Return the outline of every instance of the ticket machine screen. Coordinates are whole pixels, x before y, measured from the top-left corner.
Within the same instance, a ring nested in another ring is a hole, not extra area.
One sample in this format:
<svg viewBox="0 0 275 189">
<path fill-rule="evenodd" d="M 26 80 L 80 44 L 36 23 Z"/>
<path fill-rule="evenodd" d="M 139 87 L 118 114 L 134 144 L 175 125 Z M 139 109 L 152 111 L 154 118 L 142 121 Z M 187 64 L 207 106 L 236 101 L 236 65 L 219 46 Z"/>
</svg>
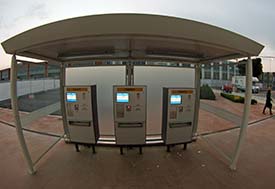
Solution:
<svg viewBox="0 0 275 189">
<path fill-rule="evenodd" d="M 170 100 L 170 104 L 173 105 L 180 105 L 182 103 L 182 99 L 181 95 L 171 95 Z"/>
<path fill-rule="evenodd" d="M 68 92 L 66 93 L 67 101 L 68 102 L 77 102 L 77 96 L 75 92 Z"/>
<path fill-rule="evenodd" d="M 129 103 L 129 93 L 117 93 L 116 98 L 116 102 L 119 103 Z"/>
</svg>

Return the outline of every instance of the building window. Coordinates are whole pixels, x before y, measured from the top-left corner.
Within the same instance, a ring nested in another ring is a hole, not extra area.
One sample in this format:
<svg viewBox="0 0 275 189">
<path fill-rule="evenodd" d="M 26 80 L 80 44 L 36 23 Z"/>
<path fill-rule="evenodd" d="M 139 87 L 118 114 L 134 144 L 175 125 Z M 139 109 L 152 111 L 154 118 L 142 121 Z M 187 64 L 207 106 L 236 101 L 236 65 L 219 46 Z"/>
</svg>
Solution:
<svg viewBox="0 0 275 189">
<path fill-rule="evenodd" d="M 232 78 L 234 75 L 234 65 L 231 64 L 229 67 L 229 80 L 232 80 Z"/>
<path fill-rule="evenodd" d="M 219 80 L 220 78 L 219 77 L 220 73 L 219 75 L 220 69 L 219 63 L 214 63 L 213 68 L 214 73 L 213 74 L 213 79 L 215 80 Z"/>
<path fill-rule="evenodd" d="M 205 71 L 205 79 L 211 79 L 211 71 Z"/>
<path fill-rule="evenodd" d="M 5 70 L 7 71 L 2 71 L 2 80 L 8 80 L 9 78 L 8 79 L 9 75 L 9 71 Z"/>
<path fill-rule="evenodd" d="M 204 70 L 205 76 L 204 74 L 204 79 L 211 79 L 211 65 L 209 64 L 205 64 L 204 66 Z"/>
<path fill-rule="evenodd" d="M 228 79 L 227 76 L 227 64 L 223 64 L 222 67 L 222 80 L 227 80 Z"/>
<path fill-rule="evenodd" d="M 219 80 L 220 79 L 219 76 L 219 72 L 214 72 L 214 78 L 215 80 Z"/>
</svg>

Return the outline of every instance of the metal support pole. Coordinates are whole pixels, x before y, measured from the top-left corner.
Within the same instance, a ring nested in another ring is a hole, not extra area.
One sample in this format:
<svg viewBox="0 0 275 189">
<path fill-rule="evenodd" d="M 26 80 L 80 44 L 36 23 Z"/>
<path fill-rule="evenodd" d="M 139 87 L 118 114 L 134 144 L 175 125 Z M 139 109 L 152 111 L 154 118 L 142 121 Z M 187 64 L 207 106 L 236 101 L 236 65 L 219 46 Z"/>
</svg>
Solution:
<svg viewBox="0 0 275 189">
<path fill-rule="evenodd" d="M 30 63 L 27 63 L 27 79 L 30 80 Z"/>
<path fill-rule="evenodd" d="M 227 65 L 227 80 L 230 80 L 230 65 Z"/>
<path fill-rule="evenodd" d="M 139 149 L 139 154 L 141 155 L 143 153 L 142 148 L 142 146 L 140 146 Z"/>
<path fill-rule="evenodd" d="M 131 64 L 131 85 L 134 85 L 134 66 L 135 65 Z"/>
<path fill-rule="evenodd" d="M 22 149 L 23 155 L 27 164 L 28 170 L 28 171 L 30 174 L 34 174 L 36 172 L 34 168 L 32 160 L 26 144 L 22 128 L 19 112 L 18 108 L 17 91 L 17 65 L 16 56 L 14 55 L 12 56 L 11 67 L 11 88 L 10 86 L 11 92 L 11 101 L 14 118 L 15 120 L 16 130 L 20 145 Z"/>
<path fill-rule="evenodd" d="M 202 80 L 205 79 L 205 68 L 203 66 L 201 69 L 201 78 Z"/>
<path fill-rule="evenodd" d="M 184 150 L 188 149 L 187 148 L 187 143 L 184 143 L 183 151 Z"/>
<path fill-rule="evenodd" d="M 125 72 L 125 85 L 129 85 L 128 71 L 128 63 L 126 63 Z"/>
<path fill-rule="evenodd" d="M 251 104 L 252 88 L 252 61 L 250 56 L 246 65 L 246 82 L 245 101 L 243 115 L 238 141 L 235 148 L 234 154 L 230 167 L 232 170 L 236 170 L 236 166 L 240 153 L 240 152 L 245 140 L 247 129 L 249 118 L 250 108 Z"/>
<path fill-rule="evenodd" d="M 211 63 L 211 68 L 210 68 L 211 73 L 210 73 L 211 74 L 211 81 L 213 81 L 214 78 L 214 64 L 213 63 Z M 212 82 L 211 82 L 212 83 Z"/>
<path fill-rule="evenodd" d="M 220 62 L 219 65 L 219 80 L 223 80 L 223 76 L 222 78 L 223 73 L 222 62 Z"/>
<path fill-rule="evenodd" d="M 66 74 L 65 65 L 62 63 L 60 66 L 60 97 L 61 113 L 63 122 L 63 126 L 65 135 L 64 137 L 65 141 L 66 141 L 70 140 L 69 131 L 67 123 L 67 119 L 65 111 L 65 101 L 64 92 L 65 82 Z"/>
<path fill-rule="evenodd" d="M 197 130 L 198 124 L 199 113 L 200 103 L 200 72 L 201 70 L 200 65 L 195 65 L 195 104 L 194 115 L 194 119 L 193 124 L 194 124 L 192 133 L 193 137 L 196 137 Z"/>
<path fill-rule="evenodd" d="M 95 145 L 92 145 L 93 154 L 96 154 Z"/>
<path fill-rule="evenodd" d="M 130 86 L 134 85 L 134 75 L 133 71 L 134 67 L 131 62 L 127 62 L 126 67 L 126 85 Z"/>
<path fill-rule="evenodd" d="M 8 69 L 8 80 L 11 80 L 11 69 Z"/>
<path fill-rule="evenodd" d="M 45 70 L 44 75 L 44 77 L 48 78 L 48 74 L 49 76 L 48 71 L 48 63 L 45 63 L 44 66 Z"/>
<path fill-rule="evenodd" d="M 123 146 L 120 146 L 120 154 L 123 155 Z"/>
<path fill-rule="evenodd" d="M 167 145 L 167 150 L 165 151 L 170 152 L 171 152 L 170 149 L 170 145 Z"/>
<path fill-rule="evenodd" d="M 236 76 L 237 74 L 237 70 L 236 72 L 237 66 L 235 65 L 233 66 L 234 72 L 233 76 Z M 262 73 L 262 75 L 263 75 L 263 74 Z"/>
</svg>

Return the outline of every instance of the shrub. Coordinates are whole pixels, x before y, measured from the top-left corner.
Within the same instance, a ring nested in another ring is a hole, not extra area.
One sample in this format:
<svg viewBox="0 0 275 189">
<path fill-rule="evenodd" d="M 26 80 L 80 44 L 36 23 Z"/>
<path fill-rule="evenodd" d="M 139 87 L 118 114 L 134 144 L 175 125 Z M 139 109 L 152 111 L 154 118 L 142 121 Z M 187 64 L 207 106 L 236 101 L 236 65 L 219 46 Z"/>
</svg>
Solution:
<svg viewBox="0 0 275 189">
<path fill-rule="evenodd" d="M 245 101 L 244 97 L 243 97 L 236 95 L 229 94 L 225 93 L 221 93 L 221 97 L 222 95 L 223 97 L 228 99 L 234 102 L 239 103 L 244 103 L 244 99 Z M 252 99 L 251 102 L 252 105 L 257 104 L 257 101 L 254 99 Z"/>
<path fill-rule="evenodd" d="M 216 97 L 212 89 L 208 85 L 204 85 L 200 87 L 200 99 L 204 99 L 215 100 L 216 98 Z"/>
</svg>

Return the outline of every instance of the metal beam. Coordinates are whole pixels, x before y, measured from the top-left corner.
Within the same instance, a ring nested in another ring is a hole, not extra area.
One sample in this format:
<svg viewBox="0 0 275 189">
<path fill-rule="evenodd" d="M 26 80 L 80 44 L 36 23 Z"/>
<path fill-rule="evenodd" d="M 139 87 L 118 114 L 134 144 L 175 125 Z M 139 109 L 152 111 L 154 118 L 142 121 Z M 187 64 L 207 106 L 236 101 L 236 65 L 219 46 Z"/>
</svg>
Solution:
<svg viewBox="0 0 275 189">
<path fill-rule="evenodd" d="M 130 86 L 134 85 L 134 67 L 131 61 L 128 61 L 126 65 L 126 70 L 125 68 L 126 72 L 126 82 L 125 80 L 126 85 Z"/>
<path fill-rule="evenodd" d="M 50 151 L 61 139 L 65 136 L 63 135 L 61 136 L 52 144 L 47 148 L 47 150 L 38 157 L 36 161 L 35 159 L 34 165 L 35 165 Z"/>
<path fill-rule="evenodd" d="M 195 96 L 195 100 L 194 117 L 193 124 L 194 124 L 192 133 L 193 137 L 196 137 L 198 125 L 199 114 L 200 104 L 200 84 L 201 86 L 200 79 L 200 72 L 201 70 L 200 65 L 195 65 L 195 89 L 196 93 Z"/>
<path fill-rule="evenodd" d="M 65 135 L 64 138 L 65 140 L 69 140 L 70 139 L 68 126 L 67 123 L 67 119 L 65 111 L 66 111 L 65 108 L 65 104 L 64 89 L 66 81 L 65 82 L 66 78 L 66 68 L 64 63 L 61 63 L 60 66 L 60 97 L 61 113 L 63 120 L 62 118 L 64 131 Z"/>
<path fill-rule="evenodd" d="M 236 170 L 236 165 L 240 155 L 241 149 L 245 141 L 246 133 L 247 133 L 247 129 L 249 118 L 251 102 L 252 90 L 252 61 L 250 56 L 246 65 L 246 82 L 245 101 L 243 114 L 242 123 L 240 129 L 239 137 L 236 145 L 232 160 L 230 167 L 232 170 Z"/>
<path fill-rule="evenodd" d="M 211 62 L 217 61 L 221 61 L 225 60 L 236 59 L 236 57 L 241 57 L 239 58 L 243 57 L 243 55 L 238 53 L 235 53 L 227 55 L 223 56 L 219 56 L 210 58 L 203 59 L 200 61 L 199 62 L 199 63 L 204 64 L 213 63 Z"/>
<path fill-rule="evenodd" d="M 15 120 L 16 130 L 19 142 L 22 149 L 23 155 L 25 159 L 28 168 L 28 172 L 31 174 L 33 174 L 36 172 L 33 166 L 33 163 L 27 146 L 25 140 L 22 128 L 19 112 L 18 108 L 17 91 L 17 63 L 16 56 L 14 55 L 12 56 L 11 67 L 11 101 L 13 113 Z"/>
<path fill-rule="evenodd" d="M 58 102 L 53 104 L 52 104 L 42 108 L 34 111 L 24 116 L 22 116 L 21 123 L 24 128 L 27 128 L 28 125 L 35 120 L 36 120 L 42 117 L 46 116 L 59 110 L 60 108 L 60 102 Z"/>
<path fill-rule="evenodd" d="M 45 60 L 49 62 L 48 63 L 53 65 L 57 65 L 62 61 L 57 58 L 53 58 L 46 56 L 31 52 L 25 51 L 24 52 L 23 54 L 18 54 L 21 56 L 33 58 L 41 60 Z"/>
</svg>

